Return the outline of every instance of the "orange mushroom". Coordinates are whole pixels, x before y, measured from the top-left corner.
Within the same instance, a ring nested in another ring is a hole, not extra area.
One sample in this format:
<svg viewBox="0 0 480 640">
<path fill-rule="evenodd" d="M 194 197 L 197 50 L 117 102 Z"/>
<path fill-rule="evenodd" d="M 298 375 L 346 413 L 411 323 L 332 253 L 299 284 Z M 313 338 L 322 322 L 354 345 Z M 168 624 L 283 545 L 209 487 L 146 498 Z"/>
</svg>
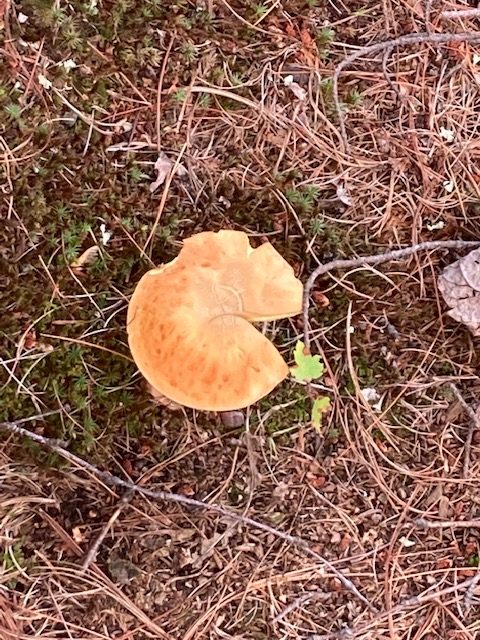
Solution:
<svg viewBox="0 0 480 640">
<path fill-rule="evenodd" d="M 278 351 L 251 323 L 288 317 L 301 313 L 303 289 L 302 284 L 294 275 L 292 268 L 268 242 L 253 250 L 245 232 L 224 230 L 217 232 L 203 232 L 186 239 L 178 257 L 162 267 L 147 272 L 138 283 L 128 307 L 127 327 L 130 350 L 140 371 L 150 384 L 167 398 L 185 406 L 202 410 L 225 411 L 243 408 L 261 399 L 288 375 L 288 367 Z"/>
</svg>

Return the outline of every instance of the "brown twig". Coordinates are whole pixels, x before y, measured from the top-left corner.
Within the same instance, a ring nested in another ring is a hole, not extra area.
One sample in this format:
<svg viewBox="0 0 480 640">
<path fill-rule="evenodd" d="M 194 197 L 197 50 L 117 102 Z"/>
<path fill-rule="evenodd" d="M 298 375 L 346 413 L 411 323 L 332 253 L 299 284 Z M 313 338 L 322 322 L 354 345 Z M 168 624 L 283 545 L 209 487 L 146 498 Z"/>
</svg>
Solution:
<svg viewBox="0 0 480 640">
<path fill-rule="evenodd" d="M 412 608 L 422 606 L 430 602 L 435 601 L 446 595 L 471 588 L 473 583 L 475 589 L 477 582 L 477 575 L 466 580 L 461 583 L 436 591 L 429 588 L 426 592 L 420 594 L 406 599 L 390 609 L 382 611 L 375 615 L 373 619 L 357 627 L 348 627 L 339 632 L 330 633 L 325 635 L 318 635 L 314 636 L 315 640 L 350 640 L 355 637 L 366 632 L 374 625 L 384 619 L 388 616 L 401 614 Z"/>
<path fill-rule="evenodd" d="M 82 571 L 86 571 L 95 560 L 99 548 L 111 528 L 126 505 L 130 502 L 134 495 L 133 491 L 127 491 L 122 497 L 117 508 L 94 541 L 86 555 L 81 568 Z"/>
<path fill-rule="evenodd" d="M 286 607 L 274 618 L 273 622 L 277 623 L 283 619 L 296 609 L 304 605 L 305 603 L 310 601 L 327 600 L 329 596 L 327 593 L 319 591 L 312 591 L 314 592 L 304 593 L 297 598 Z"/>
<path fill-rule="evenodd" d="M 455 528 L 480 528 L 480 519 L 464 520 L 455 520 L 433 521 L 423 518 L 419 518 L 415 520 L 415 524 L 420 527 L 424 529 L 432 529 Z"/>
<path fill-rule="evenodd" d="M 425 7 L 425 26 L 428 33 L 432 33 L 431 15 L 432 11 L 432 6 L 433 0 L 426 0 Z"/>
<path fill-rule="evenodd" d="M 166 203 L 170 188 L 172 182 L 184 153 L 187 147 L 187 143 L 184 143 L 178 154 L 175 162 L 166 178 L 162 194 L 153 225 L 142 250 L 141 256 L 143 257 L 146 253 L 146 249 L 153 239 Z"/>
<path fill-rule="evenodd" d="M 468 475 L 471 451 L 471 447 L 474 431 L 480 429 L 480 419 L 475 411 L 466 401 L 455 384 L 451 383 L 449 384 L 457 400 L 468 415 L 470 419 L 469 427 L 465 441 L 465 449 L 463 467 L 463 477 L 467 477 Z"/>
<path fill-rule="evenodd" d="M 464 600 L 465 606 L 468 610 L 474 603 L 475 596 L 474 592 L 480 582 L 480 569 L 477 573 L 473 578 L 471 583 L 466 592 Z"/>
<path fill-rule="evenodd" d="M 162 96 L 163 83 L 166 71 L 167 65 L 173 45 L 176 35 L 174 32 L 170 38 L 168 46 L 165 53 L 159 77 L 157 88 L 156 120 L 156 140 L 158 153 L 161 151 L 161 118 Z"/>
<path fill-rule="evenodd" d="M 476 18 L 480 18 L 480 6 L 479 8 L 475 8 L 460 10 L 447 10 L 440 13 L 440 17 L 443 19 L 460 19 L 464 18 L 469 19 Z"/>
<path fill-rule="evenodd" d="M 457 250 L 477 247 L 480 245 L 480 241 L 450 240 L 452 241 L 435 241 L 425 242 L 401 249 L 391 251 L 376 255 L 364 256 L 351 259 L 339 259 L 320 265 L 312 272 L 307 281 L 304 289 L 303 308 L 304 341 L 306 349 L 310 349 L 310 339 L 308 322 L 310 298 L 310 294 L 316 280 L 321 276 L 331 271 L 339 269 L 350 269 L 365 266 L 376 266 L 390 261 L 403 259 L 424 250 L 452 249 Z"/>
<path fill-rule="evenodd" d="M 132 482 L 124 480 L 106 471 L 102 471 L 90 463 L 72 453 L 59 441 L 50 439 L 19 426 L 24 420 L 16 422 L 0 422 L 0 431 L 4 431 L 28 438 L 56 453 L 74 465 L 89 473 L 111 487 L 121 488 L 131 492 L 139 494 L 155 500 L 176 503 L 190 508 L 207 510 L 237 522 L 268 533 L 293 545 L 300 549 L 307 555 L 314 558 L 333 574 L 349 592 L 353 594 L 368 607 L 370 611 L 376 613 L 376 609 L 351 581 L 328 561 L 310 547 L 308 541 L 303 538 L 289 534 L 260 521 L 255 520 L 247 516 L 240 515 L 219 505 L 207 503 L 178 494 L 164 491 L 147 489 Z M 42 419 L 41 414 L 27 420 Z"/>
<path fill-rule="evenodd" d="M 339 122 L 341 136 L 346 150 L 348 149 L 348 138 L 339 97 L 338 85 L 340 75 L 344 69 L 348 67 L 360 57 L 381 52 L 390 49 L 423 43 L 440 44 L 446 44 L 452 42 L 480 42 L 480 33 L 471 33 L 467 32 L 459 33 L 437 33 L 421 32 L 414 34 L 406 34 L 390 40 L 375 43 L 371 45 L 363 47 L 352 53 L 345 58 L 337 65 L 332 78 L 332 89 L 333 99 Z"/>
</svg>

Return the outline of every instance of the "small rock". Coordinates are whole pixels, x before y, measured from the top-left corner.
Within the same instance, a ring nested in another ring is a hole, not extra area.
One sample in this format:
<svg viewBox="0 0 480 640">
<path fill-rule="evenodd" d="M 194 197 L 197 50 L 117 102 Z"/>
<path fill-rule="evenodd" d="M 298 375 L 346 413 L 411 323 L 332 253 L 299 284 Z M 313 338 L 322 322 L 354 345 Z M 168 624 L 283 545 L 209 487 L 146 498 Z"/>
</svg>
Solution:
<svg viewBox="0 0 480 640">
<path fill-rule="evenodd" d="M 230 428 L 235 428 L 243 426 L 245 423 L 245 419 L 244 415 L 242 411 L 228 411 L 226 412 L 221 412 L 220 415 L 223 425 Z"/>
</svg>

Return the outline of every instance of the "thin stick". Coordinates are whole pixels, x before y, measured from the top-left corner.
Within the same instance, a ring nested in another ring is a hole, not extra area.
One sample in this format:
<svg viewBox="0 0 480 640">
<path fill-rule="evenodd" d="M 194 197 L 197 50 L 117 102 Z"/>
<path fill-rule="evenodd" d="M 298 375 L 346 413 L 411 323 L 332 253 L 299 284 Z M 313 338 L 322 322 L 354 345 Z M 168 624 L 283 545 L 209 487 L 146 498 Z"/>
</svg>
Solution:
<svg viewBox="0 0 480 640">
<path fill-rule="evenodd" d="M 167 64 L 169 59 L 174 40 L 177 34 L 173 33 L 170 39 L 163 61 L 158 82 L 157 89 L 156 121 L 156 133 L 157 151 L 161 152 L 161 115 L 162 93 L 163 83 L 166 71 Z"/>
<path fill-rule="evenodd" d="M 455 585 L 436 591 L 430 589 L 418 595 L 406 599 L 390 609 L 379 612 L 373 619 L 357 627 L 348 627 L 339 632 L 330 633 L 325 635 L 319 635 L 315 636 L 315 640 L 344 640 L 351 639 L 358 635 L 363 634 L 383 619 L 391 615 L 396 615 L 403 613 L 412 608 L 422 606 L 433 601 L 437 601 L 442 597 L 462 590 L 469 589 L 476 580 L 476 576 Z"/>
<path fill-rule="evenodd" d="M 240 523 L 266 532 L 295 546 L 300 549 L 306 554 L 314 558 L 333 574 L 349 592 L 353 594 L 368 607 L 370 611 L 376 613 L 376 609 L 348 578 L 335 568 L 333 564 L 312 549 L 307 540 L 300 537 L 291 535 L 247 516 L 240 515 L 219 505 L 206 503 L 179 494 L 158 490 L 152 490 L 139 486 L 132 482 L 124 480 L 106 471 L 103 471 L 67 450 L 61 442 L 44 437 L 19 426 L 23 421 L 0 423 L 0 431 L 5 431 L 26 437 L 60 455 L 65 459 L 112 487 L 122 488 L 155 500 L 177 503 L 191 508 L 207 510 Z M 37 419 L 42 417 L 37 415 Z"/>
<path fill-rule="evenodd" d="M 426 29 L 428 33 L 432 33 L 431 17 L 432 7 L 433 0 L 426 0 L 425 11 L 425 23 Z"/>
<path fill-rule="evenodd" d="M 424 250 L 452 249 L 455 250 L 478 247 L 480 245 L 480 241 L 450 240 L 452 241 L 435 241 L 425 242 L 401 249 L 391 251 L 375 255 L 366 256 L 350 259 L 339 259 L 320 265 L 312 272 L 307 281 L 304 289 L 303 306 L 304 343 L 306 348 L 310 349 L 310 340 L 308 319 L 309 315 L 310 294 L 317 278 L 331 271 L 339 269 L 350 269 L 365 266 L 376 266 L 390 261 L 403 259 Z"/>
<path fill-rule="evenodd" d="M 475 591 L 480 581 L 480 570 L 478 570 L 466 592 L 464 600 L 466 609 L 469 609 L 474 603 L 475 595 Z"/>
<path fill-rule="evenodd" d="M 463 476 L 465 479 L 468 475 L 471 451 L 471 447 L 474 431 L 480 429 L 480 420 L 475 411 L 470 405 L 469 406 L 455 384 L 451 383 L 449 384 L 457 400 L 468 415 L 470 419 L 469 429 L 465 441 L 463 471 Z"/>
<path fill-rule="evenodd" d="M 423 518 L 419 518 L 415 520 L 415 524 L 420 527 L 424 529 L 433 529 L 456 528 L 480 528 L 480 519 L 464 520 L 455 520 L 433 521 Z"/>
<path fill-rule="evenodd" d="M 127 491 L 122 497 L 117 508 L 103 528 L 91 546 L 82 564 L 81 570 L 85 572 L 95 560 L 100 546 L 111 528 L 118 518 L 124 507 L 130 502 L 134 495 L 133 491 Z"/>
<path fill-rule="evenodd" d="M 313 592 L 308 592 L 303 594 L 297 598 L 285 608 L 274 618 L 273 622 L 277 623 L 283 619 L 296 609 L 304 605 L 307 601 L 327 600 L 329 597 L 327 593 L 318 591 Z"/>
<path fill-rule="evenodd" d="M 149 235 L 145 243 L 141 253 L 142 258 L 146 253 L 146 249 L 154 237 L 164 209 L 169 192 L 170 187 L 184 153 L 187 147 L 187 143 L 184 143 L 181 148 L 176 160 L 167 177 L 164 186 L 160 202 L 157 211 L 155 220 L 153 224 Z"/>
<path fill-rule="evenodd" d="M 346 150 L 348 149 L 348 141 L 346 128 L 339 97 L 338 85 L 340 75 L 344 69 L 348 67 L 360 57 L 381 52 L 385 50 L 422 43 L 445 44 L 452 42 L 480 42 L 480 33 L 475 33 L 465 32 L 456 34 L 420 32 L 421 33 L 403 35 L 394 39 L 376 43 L 359 49 L 346 57 L 338 64 L 332 78 L 332 87 L 333 99 L 339 122 L 341 136 Z"/>
<path fill-rule="evenodd" d="M 465 19 L 474 18 L 480 18 L 480 8 L 471 8 L 473 9 L 457 10 L 447 10 L 440 13 L 440 17 L 443 19 L 456 19 L 467 18 Z"/>
</svg>

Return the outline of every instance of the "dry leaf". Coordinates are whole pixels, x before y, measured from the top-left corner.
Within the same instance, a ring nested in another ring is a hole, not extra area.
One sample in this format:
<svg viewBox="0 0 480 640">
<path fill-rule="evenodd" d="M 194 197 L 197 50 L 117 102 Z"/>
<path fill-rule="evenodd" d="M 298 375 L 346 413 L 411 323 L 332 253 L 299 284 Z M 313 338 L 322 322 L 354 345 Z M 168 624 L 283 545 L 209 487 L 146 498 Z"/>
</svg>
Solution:
<svg viewBox="0 0 480 640">
<path fill-rule="evenodd" d="M 72 269 L 81 271 L 84 267 L 89 265 L 93 263 L 99 253 L 99 247 L 96 245 L 88 248 L 70 265 Z"/>
<path fill-rule="evenodd" d="M 283 81 L 285 86 L 289 88 L 298 100 L 304 101 L 307 95 L 307 93 L 298 83 L 294 81 L 293 75 L 287 75 Z"/>
<path fill-rule="evenodd" d="M 30 329 L 24 336 L 23 345 L 23 347 L 27 350 L 34 349 L 37 345 L 37 338 L 36 333 L 34 329 Z"/>
<path fill-rule="evenodd" d="M 52 83 L 47 77 L 42 74 L 38 74 L 37 78 L 40 85 L 47 90 L 50 90 L 52 87 Z"/>
<path fill-rule="evenodd" d="M 446 128 L 441 126 L 440 131 L 440 136 L 448 142 L 450 143 L 454 141 L 455 137 L 455 132 L 451 129 Z"/>
<path fill-rule="evenodd" d="M 157 173 L 157 177 L 154 182 L 151 183 L 150 188 L 150 192 L 152 193 L 163 184 L 173 165 L 166 155 L 162 151 L 159 155 L 155 163 L 154 167 Z"/>
<path fill-rule="evenodd" d="M 311 295 L 316 307 L 321 308 L 325 308 L 329 306 L 330 302 L 327 296 L 320 291 L 313 291 Z"/>
<path fill-rule="evenodd" d="M 447 304 L 451 309 L 447 314 L 457 321 L 466 325 L 475 337 L 480 337 L 480 249 L 476 249 L 454 263 L 446 267 L 438 279 L 438 288 Z"/>
<path fill-rule="evenodd" d="M 475 290 L 480 292 L 480 249 L 478 249 L 473 251 L 459 261 L 460 270 L 467 284 Z"/>
<path fill-rule="evenodd" d="M 408 548 L 413 547 L 416 543 L 415 541 L 408 538 L 404 536 L 402 536 L 399 540 L 400 543 L 403 547 Z"/>
<path fill-rule="evenodd" d="M 72 537 L 74 541 L 78 544 L 80 544 L 84 542 L 84 535 L 80 527 L 76 526 L 72 528 Z"/>
<path fill-rule="evenodd" d="M 338 182 L 337 185 L 336 191 L 337 197 L 341 202 L 347 206 L 352 206 L 353 202 L 343 182 Z"/>
<path fill-rule="evenodd" d="M 298 100 L 303 101 L 307 98 L 307 94 L 306 90 L 301 87 L 298 83 L 294 82 L 292 82 L 289 86 L 290 89 L 294 95 Z"/>
</svg>

